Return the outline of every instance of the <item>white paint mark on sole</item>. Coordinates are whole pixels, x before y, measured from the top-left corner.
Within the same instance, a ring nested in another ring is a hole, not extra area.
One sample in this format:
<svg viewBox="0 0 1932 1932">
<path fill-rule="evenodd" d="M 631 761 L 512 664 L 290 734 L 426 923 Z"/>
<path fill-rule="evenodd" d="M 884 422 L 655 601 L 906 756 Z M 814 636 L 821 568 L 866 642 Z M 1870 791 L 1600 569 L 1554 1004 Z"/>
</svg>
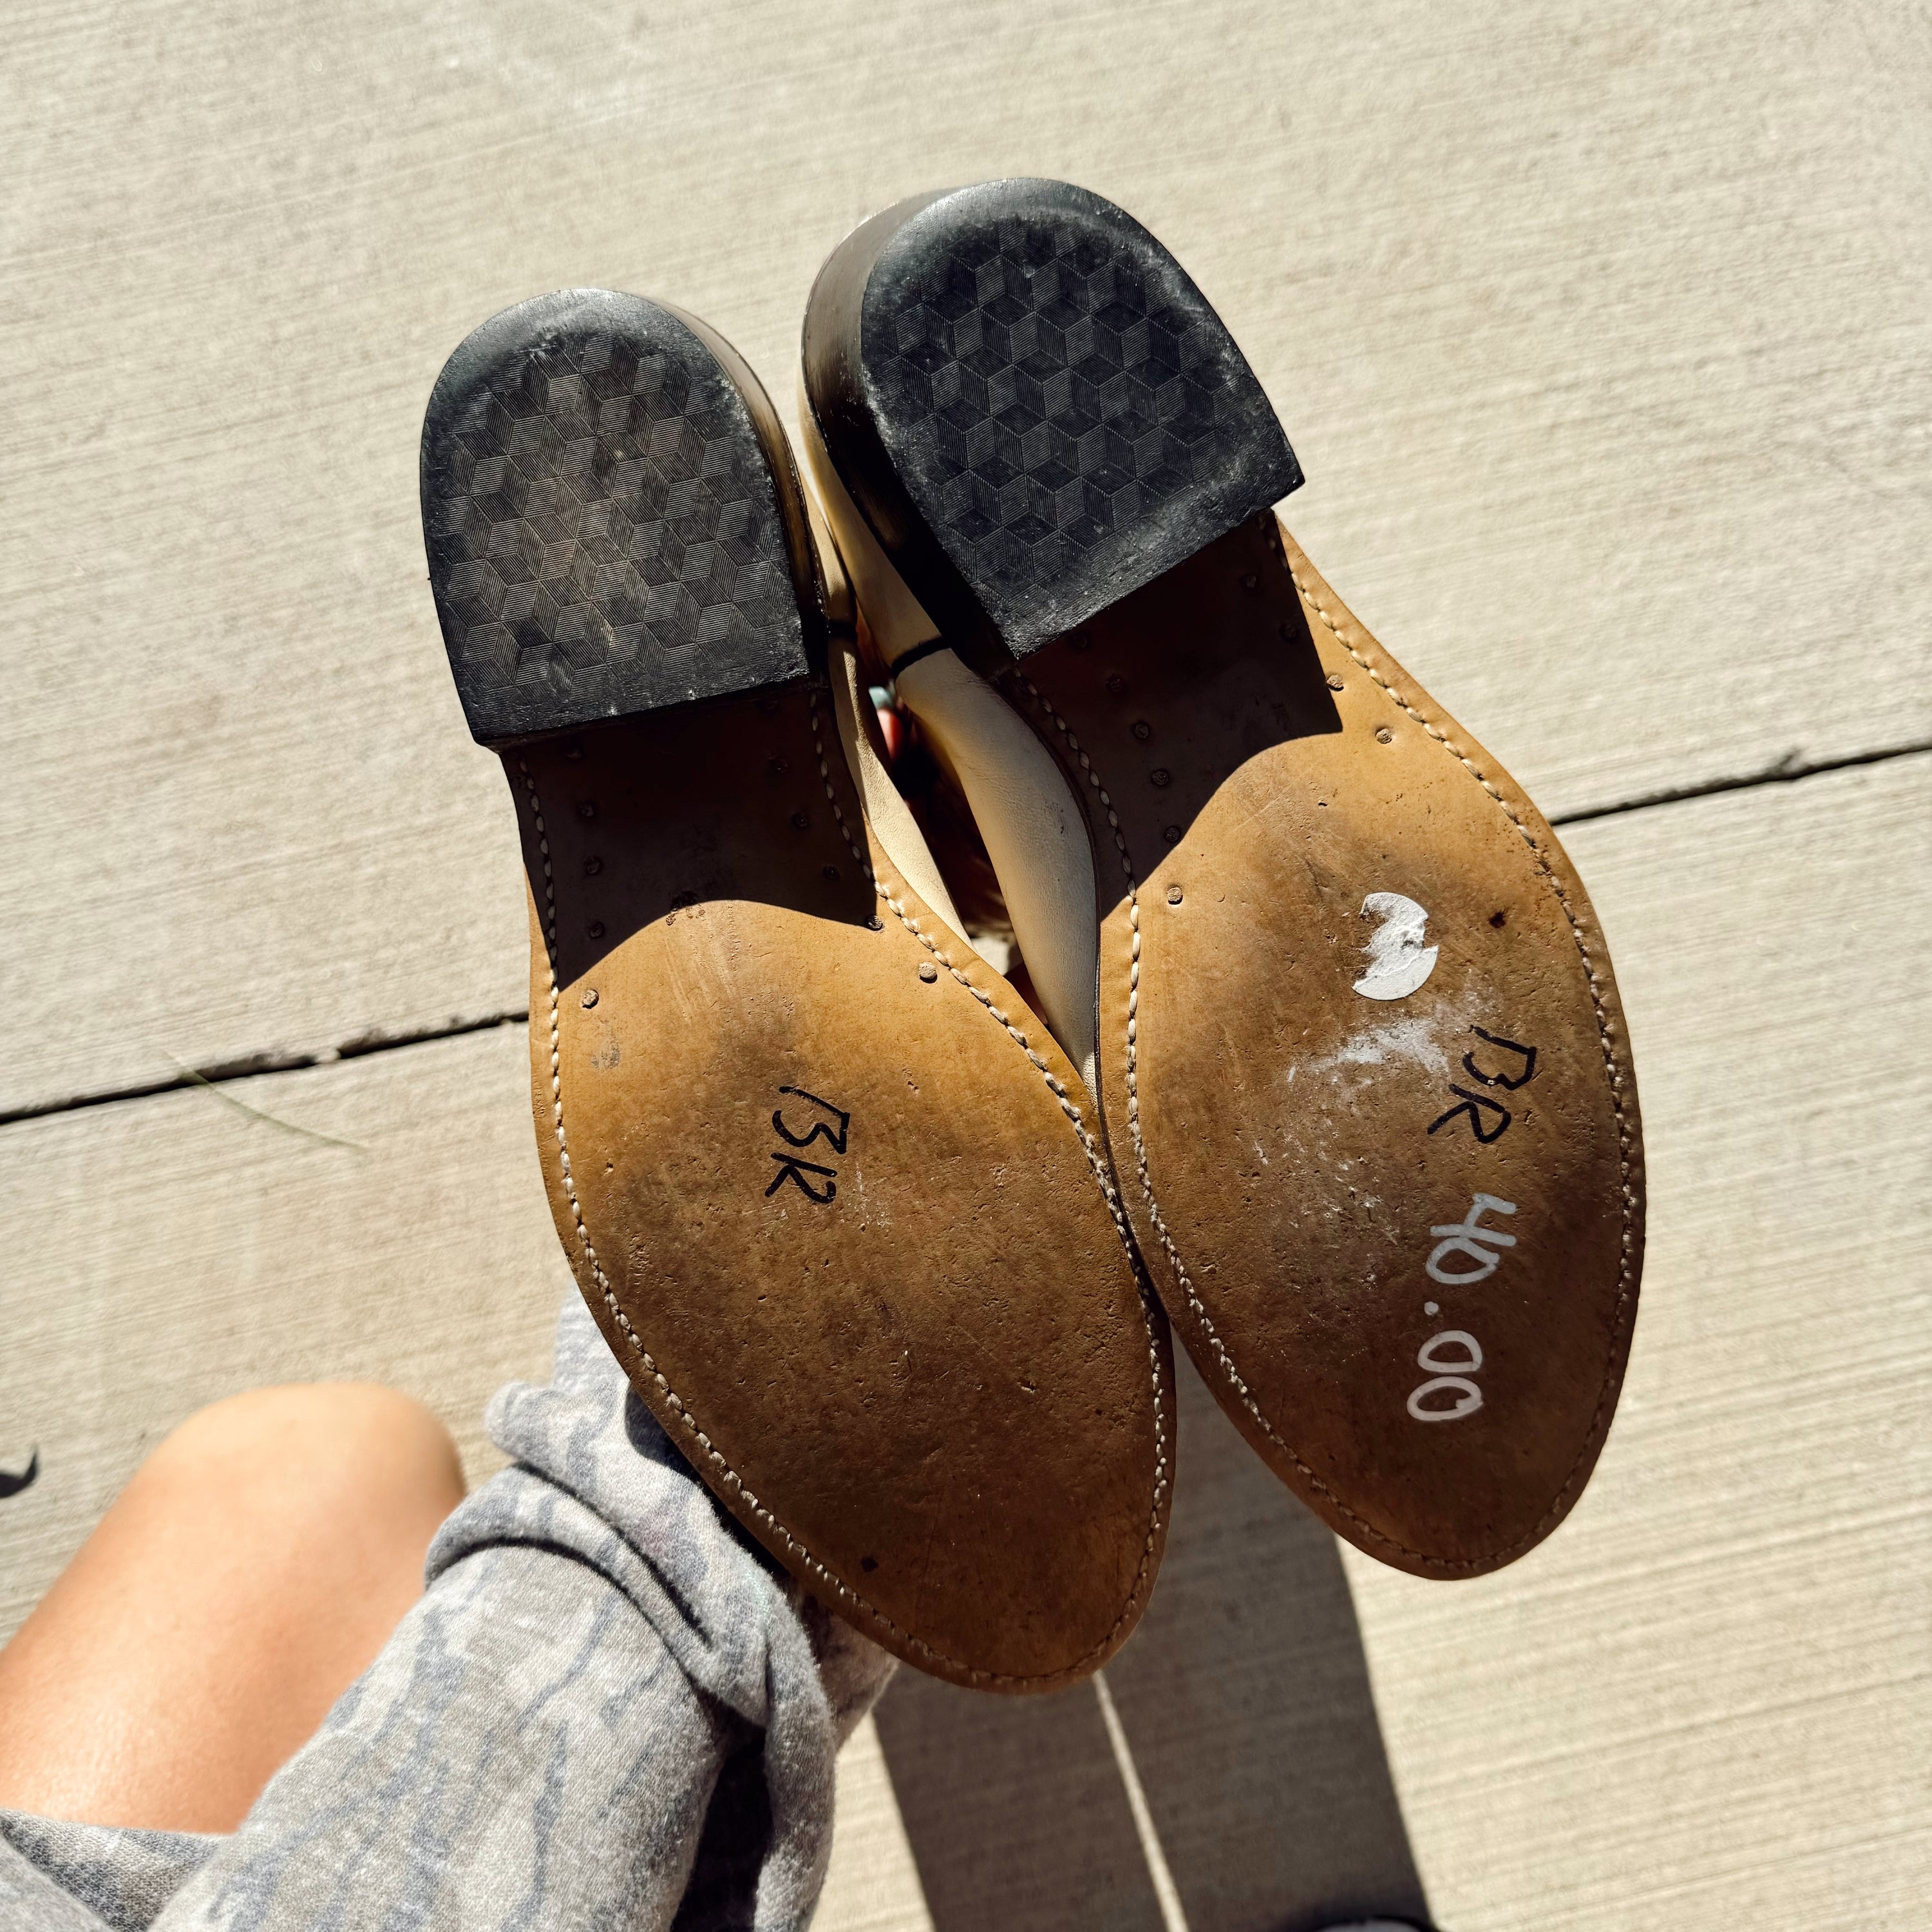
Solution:
<svg viewBox="0 0 1932 1932">
<path fill-rule="evenodd" d="M 1446 1074 L 1449 1070 L 1449 1058 L 1438 1039 L 1436 1024 L 1418 1016 L 1369 1026 L 1344 1041 L 1337 1048 L 1306 1064 L 1311 1076 L 1326 1074 L 1342 1067 L 1380 1066 L 1391 1061 L 1406 1061 L 1436 1074 Z"/>
<path fill-rule="evenodd" d="M 1352 989 L 1365 998 L 1393 1001 L 1414 992 L 1428 980 L 1437 962 L 1439 948 L 1424 944 L 1428 915 L 1425 908 L 1406 896 L 1391 892 L 1372 892 L 1364 898 L 1359 916 L 1378 921 L 1364 949 L 1370 962 L 1361 977 L 1354 982 Z"/>
</svg>

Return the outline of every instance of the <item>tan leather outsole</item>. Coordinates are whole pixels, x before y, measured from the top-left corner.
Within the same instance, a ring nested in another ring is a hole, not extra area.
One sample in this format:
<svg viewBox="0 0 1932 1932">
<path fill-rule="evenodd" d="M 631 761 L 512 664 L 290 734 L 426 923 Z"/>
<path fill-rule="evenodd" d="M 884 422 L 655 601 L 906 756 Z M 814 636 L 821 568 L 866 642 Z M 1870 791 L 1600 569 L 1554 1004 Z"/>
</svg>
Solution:
<svg viewBox="0 0 1932 1932">
<path fill-rule="evenodd" d="M 1143 1280 L 1079 1078 L 1027 1006 L 910 885 L 873 829 L 847 760 L 877 755 L 855 705 L 850 646 L 828 618 L 794 474 L 755 380 L 702 326 L 634 298 L 576 291 L 499 317 L 452 360 L 425 431 L 424 506 L 439 608 L 472 726 L 500 748 L 518 812 L 532 914 L 532 1103 L 550 1208 L 579 1286 L 638 1394 L 727 1508 L 813 1593 L 904 1659 L 962 1684 L 1007 1690 L 1048 1690 L 1092 1671 L 1125 1640 L 1146 1603 L 1164 1543 L 1172 1464 L 1172 1361 L 1166 1321 Z M 505 618 L 484 568 L 505 576 L 526 555 L 556 572 Z M 680 584 L 734 582 L 741 590 L 677 632 Z M 681 549 L 685 564 L 655 587 L 646 572 Z M 717 694 L 678 701 L 707 676 Z"/>
<path fill-rule="evenodd" d="M 1177 1328 L 1228 1413 L 1277 1474 L 1342 1535 L 1388 1563 L 1424 1576 L 1469 1576 L 1504 1564 L 1550 1533 L 1580 1493 L 1607 1431 L 1630 1343 L 1643 1243 L 1643 1179 L 1637 1099 L 1616 986 L 1586 895 L 1548 825 L 1501 767 L 1414 684 L 1351 616 L 1270 514 L 1248 522 L 1006 675 L 1004 688 L 1057 751 L 1086 805 L 1102 878 L 1100 1053 L 1108 1142 L 1140 1244 Z"/>
<path fill-rule="evenodd" d="M 1183 1338 L 1228 1412 L 1284 1481 L 1364 1550 L 1416 1574 L 1454 1578 L 1492 1569 L 1535 1545 L 1574 1504 L 1605 1437 L 1630 1344 L 1643 1240 L 1641 1129 L 1616 986 L 1586 897 L 1548 826 L 1508 777 L 1378 649 L 1286 538 L 1270 507 L 1299 484 L 1301 472 L 1256 374 L 1177 259 L 1126 212 L 1074 184 L 1015 177 L 909 198 L 860 224 L 827 259 L 808 302 L 801 346 L 803 390 L 840 537 L 916 716 L 928 656 L 944 649 L 998 686 L 1059 760 L 1091 837 L 1094 890 L 1065 839 L 1032 842 L 1054 869 L 1054 920 L 1007 893 L 1021 950 L 1055 969 L 1034 982 L 1065 1040 L 1089 1038 L 1064 1010 L 1076 968 L 1097 953 L 1097 1087 L 1109 1150 L 1142 1252 Z M 1012 825 L 1021 799 L 1057 822 L 1064 810 L 1005 760 L 974 800 L 997 869 L 1034 866 Z"/>
</svg>

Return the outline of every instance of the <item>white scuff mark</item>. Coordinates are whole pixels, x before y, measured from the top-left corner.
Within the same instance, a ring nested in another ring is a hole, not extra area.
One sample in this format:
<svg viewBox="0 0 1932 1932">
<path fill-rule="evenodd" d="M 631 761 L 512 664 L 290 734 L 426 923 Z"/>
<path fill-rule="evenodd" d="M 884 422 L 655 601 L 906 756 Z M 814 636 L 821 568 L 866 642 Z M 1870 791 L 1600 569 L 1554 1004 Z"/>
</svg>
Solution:
<svg viewBox="0 0 1932 1932">
<path fill-rule="evenodd" d="M 1369 963 L 1361 977 L 1354 982 L 1353 991 L 1376 1000 L 1395 1000 L 1413 993 L 1428 980 L 1437 962 L 1439 948 L 1424 944 L 1428 916 L 1426 909 L 1406 896 L 1391 892 L 1372 892 L 1364 898 L 1359 916 L 1378 921 L 1364 947 Z"/>
<path fill-rule="evenodd" d="M 1436 1024 L 1419 1017 L 1412 1017 L 1362 1030 L 1329 1054 L 1306 1064 L 1312 1075 L 1327 1073 L 1343 1066 L 1381 1065 L 1392 1061 L 1407 1061 L 1438 1075 L 1448 1072 L 1448 1057 L 1438 1040 Z"/>
</svg>

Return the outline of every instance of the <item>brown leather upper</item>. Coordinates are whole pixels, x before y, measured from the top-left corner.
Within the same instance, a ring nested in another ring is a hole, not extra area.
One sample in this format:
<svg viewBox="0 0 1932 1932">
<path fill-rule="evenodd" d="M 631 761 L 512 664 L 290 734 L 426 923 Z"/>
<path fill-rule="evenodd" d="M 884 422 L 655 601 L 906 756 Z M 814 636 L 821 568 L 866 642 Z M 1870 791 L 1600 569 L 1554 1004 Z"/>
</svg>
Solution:
<svg viewBox="0 0 1932 1932">
<path fill-rule="evenodd" d="M 1078 1076 L 1019 998 L 909 892 L 866 827 L 822 688 L 791 691 L 634 719 L 506 754 L 532 892 L 532 1099 L 553 1214 L 586 1299 L 641 1396 L 727 1506 L 818 1595 L 909 1661 L 962 1682 L 1002 1689 L 1047 1688 L 1092 1670 L 1124 1640 L 1147 1599 L 1164 1538 L 1172 1454 L 1171 1362 L 1164 1322 L 1137 1279 Z"/>
<path fill-rule="evenodd" d="M 1270 518 L 1245 525 L 1010 674 L 1009 692 L 1060 754 L 1088 806 L 1102 882 L 1101 1073 L 1106 1137 L 1142 1247 L 1177 1327 L 1230 1414 L 1276 1472 L 1343 1536 L 1400 1568 L 1450 1577 L 1496 1568 L 1546 1535 L 1576 1498 L 1606 1432 L 1630 1340 L 1642 1241 L 1642 1137 L 1615 981 L 1586 896 L 1550 828 L 1506 774 L 1374 644 Z M 1420 985 L 1386 1000 L 1355 990 L 1370 974 L 1390 909 L 1412 922 L 1419 908 L 1435 960 Z"/>
</svg>

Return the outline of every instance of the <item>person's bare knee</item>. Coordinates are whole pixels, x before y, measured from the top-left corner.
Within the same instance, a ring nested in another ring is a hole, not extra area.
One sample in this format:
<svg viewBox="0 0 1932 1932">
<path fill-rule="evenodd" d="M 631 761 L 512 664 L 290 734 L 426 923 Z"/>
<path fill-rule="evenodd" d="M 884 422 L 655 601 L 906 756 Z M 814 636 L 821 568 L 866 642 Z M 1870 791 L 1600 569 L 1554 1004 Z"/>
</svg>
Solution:
<svg viewBox="0 0 1932 1932">
<path fill-rule="evenodd" d="M 278 1648 L 298 1641 L 326 1676 L 358 1670 L 419 1591 L 422 1558 L 436 1528 L 463 1494 L 460 1463 L 448 1433 L 426 1408 L 396 1391 L 368 1384 L 292 1384 L 248 1392 L 199 1411 L 163 1442 L 117 1506 L 137 1520 L 164 1519 L 170 1539 L 187 1538 L 226 1580 L 237 1601 L 253 1604 Z"/>
<path fill-rule="evenodd" d="M 448 1433 L 425 1408 L 395 1392 L 370 1384 L 324 1383 L 256 1390 L 212 1405 L 184 1422 L 152 1455 L 0 1660 L 0 1803 L 112 1822 L 219 1830 L 236 1822 L 274 1769 L 306 1738 L 334 1698 L 368 1663 L 420 1590 L 423 1556 L 436 1526 L 463 1494 L 460 1466 Z"/>
<path fill-rule="evenodd" d="M 374 1383 L 296 1384 L 250 1390 L 212 1404 L 193 1414 L 159 1445 L 134 1480 L 224 1498 L 226 1507 L 259 1500 L 267 1503 L 270 1520 L 324 1538 L 339 1533 L 358 1540 L 394 1537 L 422 1543 L 464 1493 L 460 1460 L 450 1434 L 432 1413 L 412 1398 Z"/>
</svg>

